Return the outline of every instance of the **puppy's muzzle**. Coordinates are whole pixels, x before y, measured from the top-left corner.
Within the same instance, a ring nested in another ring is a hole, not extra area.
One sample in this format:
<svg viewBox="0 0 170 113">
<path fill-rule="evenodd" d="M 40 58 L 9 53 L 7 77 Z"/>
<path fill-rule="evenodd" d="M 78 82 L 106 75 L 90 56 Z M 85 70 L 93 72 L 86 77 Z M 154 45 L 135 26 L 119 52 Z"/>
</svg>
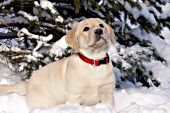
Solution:
<svg viewBox="0 0 170 113">
<path fill-rule="evenodd" d="M 103 36 L 104 36 L 104 33 L 102 29 L 100 28 L 96 29 L 95 28 L 94 32 L 96 36 L 96 42 L 100 40 L 101 39 L 105 41 L 106 43 L 106 41 Z"/>
<path fill-rule="evenodd" d="M 102 38 L 103 30 L 99 28 L 97 29 L 95 29 L 94 32 L 96 36 L 96 41 L 98 41 Z"/>
</svg>

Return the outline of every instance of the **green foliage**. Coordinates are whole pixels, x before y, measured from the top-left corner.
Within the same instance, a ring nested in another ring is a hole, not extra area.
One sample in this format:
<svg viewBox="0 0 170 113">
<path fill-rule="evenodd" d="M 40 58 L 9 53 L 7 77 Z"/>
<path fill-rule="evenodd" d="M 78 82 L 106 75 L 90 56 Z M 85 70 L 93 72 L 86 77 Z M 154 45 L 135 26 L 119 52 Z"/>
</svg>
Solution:
<svg viewBox="0 0 170 113">
<path fill-rule="evenodd" d="M 137 84 L 135 83 L 139 83 L 143 86 L 150 87 L 150 85 L 155 84 L 153 85 L 158 86 L 160 85 L 159 81 L 158 81 L 155 79 L 151 70 L 147 70 L 145 65 L 151 61 L 153 59 L 163 62 L 165 62 L 165 60 L 160 56 L 159 56 L 158 52 L 154 48 L 149 45 L 149 42 L 144 41 L 140 44 L 137 45 L 145 45 L 142 47 L 135 45 L 138 49 L 139 50 L 134 51 L 132 47 L 123 48 L 120 46 L 117 48 L 118 52 L 122 59 L 128 63 L 129 67 L 124 67 L 123 63 L 125 63 L 121 60 L 120 60 L 116 62 L 113 61 L 113 65 L 119 69 L 120 69 L 121 73 L 122 73 L 122 77 L 121 77 L 123 81 L 127 80 L 131 82 L 135 85 Z M 121 51 L 121 49 L 124 49 L 125 51 L 126 52 L 122 54 Z M 149 79 L 152 83 L 151 83 L 147 80 Z"/>
</svg>

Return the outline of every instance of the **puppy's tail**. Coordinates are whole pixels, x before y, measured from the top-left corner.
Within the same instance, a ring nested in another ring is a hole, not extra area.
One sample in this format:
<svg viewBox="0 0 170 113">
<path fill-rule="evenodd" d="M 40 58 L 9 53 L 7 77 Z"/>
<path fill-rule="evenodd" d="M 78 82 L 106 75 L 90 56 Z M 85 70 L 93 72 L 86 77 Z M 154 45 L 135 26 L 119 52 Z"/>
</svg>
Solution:
<svg viewBox="0 0 170 113">
<path fill-rule="evenodd" d="M 0 85 L 0 94 L 14 93 L 18 93 L 23 95 L 26 94 L 26 86 L 27 82 L 26 81 L 24 82 L 19 83 L 12 85 Z"/>
</svg>

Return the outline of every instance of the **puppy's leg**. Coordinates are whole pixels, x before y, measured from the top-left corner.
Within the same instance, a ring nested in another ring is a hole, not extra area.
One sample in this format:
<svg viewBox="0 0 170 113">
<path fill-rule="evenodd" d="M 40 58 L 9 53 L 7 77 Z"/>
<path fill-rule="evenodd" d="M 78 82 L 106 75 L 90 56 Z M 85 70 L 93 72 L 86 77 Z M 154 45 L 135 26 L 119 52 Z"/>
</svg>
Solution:
<svg viewBox="0 0 170 113">
<path fill-rule="evenodd" d="M 80 99 L 80 95 L 70 94 L 69 95 L 67 98 L 67 99 L 66 103 L 69 104 L 75 104 L 80 105 L 81 104 Z"/>
<path fill-rule="evenodd" d="M 114 107 L 114 98 L 113 94 L 115 89 L 114 86 L 114 84 L 107 84 L 105 85 L 100 88 L 100 95 L 101 93 L 100 97 L 101 103 L 108 105 L 111 105 L 109 106 Z"/>
<path fill-rule="evenodd" d="M 31 92 L 33 91 L 29 92 L 28 90 L 26 97 L 29 108 L 30 109 L 32 109 L 36 107 L 50 107 L 55 105 L 55 98 L 50 98 L 49 95 L 45 94 L 45 93 L 40 91 L 40 92 L 35 91 Z"/>
<path fill-rule="evenodd" d="M 114 99 L 113 94 L 103 94 L 101 97 L 101 103 L 104 104 L 108 105 L 112 107 L 114 107 Z"/>
<path fill-rule="evenodd" d="M 26 97 L 28 105 L 30 109 L 37 107 L 48 107 L 56 105 L 55 103 L 56 99 L 56 98 L 52 96 L 52 93 L 50 89 L 47 89 L 49 88 L 45 86 L 47 85 L 40 84 L 36 84 L 40 82 L 30 81 L 29 80 L 29 84 L 28 84 Z"/>
</svg>

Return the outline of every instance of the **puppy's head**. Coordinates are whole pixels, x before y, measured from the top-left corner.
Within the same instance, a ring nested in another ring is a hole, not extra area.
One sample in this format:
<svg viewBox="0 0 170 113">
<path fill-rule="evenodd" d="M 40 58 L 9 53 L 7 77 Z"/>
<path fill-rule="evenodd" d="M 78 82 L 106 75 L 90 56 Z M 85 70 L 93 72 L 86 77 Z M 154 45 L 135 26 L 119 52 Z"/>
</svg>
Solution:
<svg viewBox="0 0 170 113">
<path fill-rule="evenodd" d="M 66 41 L 70 47 L 71 47 L 77 51 L 81 50 L 80 49 L 96 51 L 94 50 L 107 50 L 109 45 L 109 44 L 114 43 L 114 40 L 115 36 L 113 30 L 110 26 L 100 19 L 96 18 L 89 18 L 91 19 L 87 19 L 80 22 L 68 32 L 67 36 Z"/>
</svg>

